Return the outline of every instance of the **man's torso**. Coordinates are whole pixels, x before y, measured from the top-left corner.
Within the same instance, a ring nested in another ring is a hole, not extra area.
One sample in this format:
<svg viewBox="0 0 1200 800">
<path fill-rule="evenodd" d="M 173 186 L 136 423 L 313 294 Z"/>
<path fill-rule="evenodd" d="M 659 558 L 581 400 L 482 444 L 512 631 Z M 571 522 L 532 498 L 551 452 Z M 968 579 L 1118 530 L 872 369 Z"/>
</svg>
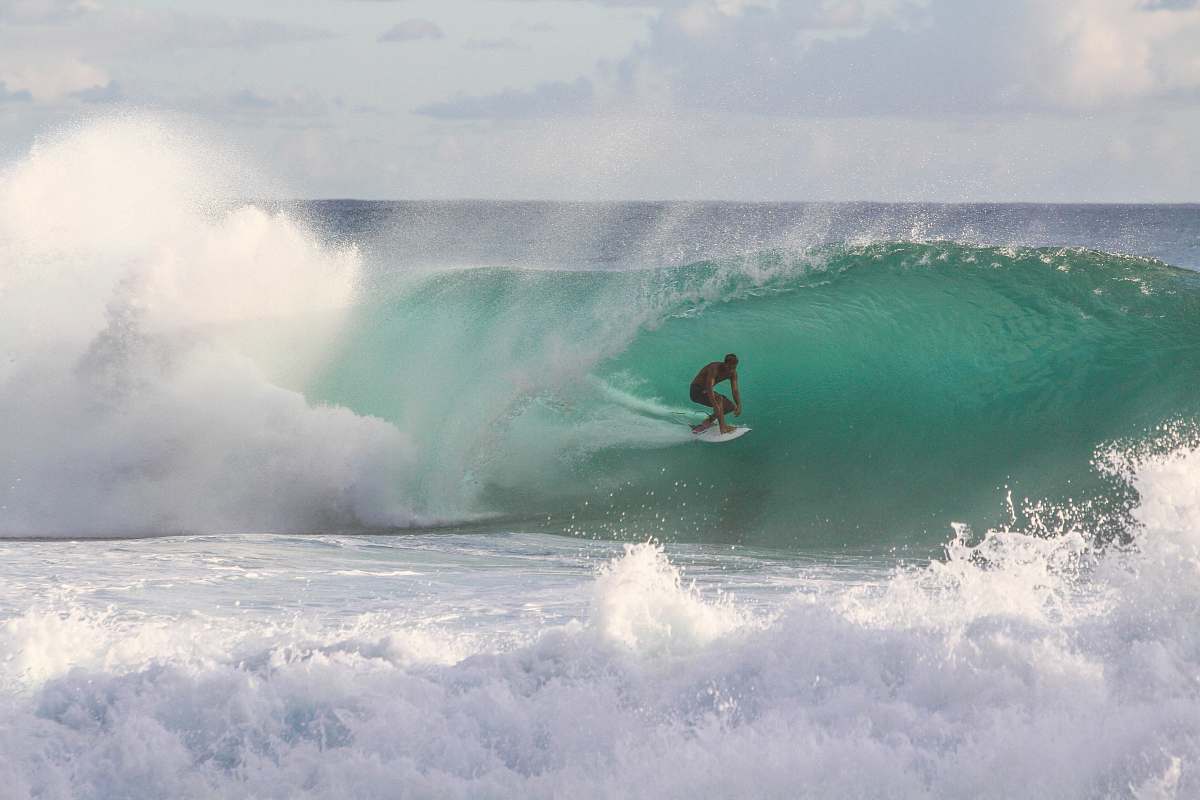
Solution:
<svg viewBox="0 0 1200 800">
<path fill-rule="evenodd" d="M 711 362 L 698 372 L 692 383 L 698 385 L 706 387 L 709 376 L 711 374 L 714 385 L 728 379 L 729 375 L 722 374 L 724 365 L 723 362 Z"/>
</svg>

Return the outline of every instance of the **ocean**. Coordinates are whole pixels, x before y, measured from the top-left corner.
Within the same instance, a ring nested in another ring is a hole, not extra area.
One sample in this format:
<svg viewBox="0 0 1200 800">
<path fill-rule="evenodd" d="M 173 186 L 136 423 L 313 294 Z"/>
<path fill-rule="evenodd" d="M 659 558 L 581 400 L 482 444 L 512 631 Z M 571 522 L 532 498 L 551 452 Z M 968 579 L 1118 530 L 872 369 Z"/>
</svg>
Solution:
<svg viewBox="0 0 1200 800">
<path fill-rule="evenodd" d="M 125 118 L 83 123 L 0 168 L 0 798 L 760 797 L 765 798 L 1190 798 L 1200 790 L 1200 206 L 499 202 L 292 200 L 218 146 L 153 119 Z M 694 442 L 687 427 L 705 416 L 687 397 L 692 375 L 727 352 L 737 352 L 747 437 L 720 446 Z"/>
</svg>

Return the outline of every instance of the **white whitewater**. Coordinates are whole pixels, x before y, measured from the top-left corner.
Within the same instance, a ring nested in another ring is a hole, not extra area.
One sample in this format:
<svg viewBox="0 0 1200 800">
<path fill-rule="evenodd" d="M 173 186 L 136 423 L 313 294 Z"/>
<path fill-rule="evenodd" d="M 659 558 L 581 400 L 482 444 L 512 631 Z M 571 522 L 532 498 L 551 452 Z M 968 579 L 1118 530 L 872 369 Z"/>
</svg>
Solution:
<svg viewBox="0 0 1200 800">
<path fill-rule="evenodd" d="M 356 249 L 327 247 L 293 218 L 233 201 L 255 190 L 244 169 L 223 162 L 210 148 L 153 119 L 123 118 L 97 122 L 43 141 L 28 157 L 7 167 L 0 178 L 0 436 L 6 446 L 0 470 L 0 535 L 141 535 L 210 530 L 313 530 L 325 526 L 397 525 L 414 519 L 391 489 L 410 467 L 413 449 L 404 435 L 386 423 L 339 408 L 313 406 L 292 388 L 336 337 L 341 313 L 354 297 L 359 258 Z"/>
<path fill-rule="evenodd" d="M 12 797 L 611 797 L 615 796 L 1187 798 L 1200 793 L 1200 625 L 1200 558 L 1195 449 L 1183 447 L 1125 464 L 1144 499 L 1136 512 L 1144 528 L 1131 547 L 1093 551 L 1082 531 L 994 531 L 973 547 L 961 531 L 942 562 L 894 569 L 700 547 L 613 546 L 540 536 L 310 538 L 212 537 L 106 542 L 0 544 L 6 575 L 0 606 L 0 685 L 3 689 L 0 779 Z"/>
</svg>

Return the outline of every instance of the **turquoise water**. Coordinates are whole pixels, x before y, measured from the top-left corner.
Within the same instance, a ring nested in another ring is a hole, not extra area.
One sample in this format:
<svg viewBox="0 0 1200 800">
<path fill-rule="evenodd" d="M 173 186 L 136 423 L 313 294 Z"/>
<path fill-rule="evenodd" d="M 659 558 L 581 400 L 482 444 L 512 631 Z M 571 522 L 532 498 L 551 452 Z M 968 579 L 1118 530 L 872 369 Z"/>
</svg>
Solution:
<svg viewBox="0 0 1200 800">
<path fill-rule="evenodd" d="M 670 540 L 745 543 L 802 549 L 835 541 L 856 545 L 941 543 L 953 521 L 980 527 L 1014 522 L 1005 493 L 1080 506 L 1092 499 L 1112 514 L 1128 498 L 1091 467 L 1098 447 L 1149 434 L 1158 424 L 1200 412 L 1200 276 L 1155 261 L 1078 249 L 989 248 L 945 243 L 885 243 L 859 247 L 830 247 L 800 255 L 778 252 L 657 270 L 583 271 L 480 269 L 384 277 L 355 311 L 328 368 L 309 390 L 315 397 L 391 421 L 414 436 L 429 456 L 404 491 L 421 511 L 454 522 L 473 514 L 493 514 L 518 527 L 640 537 L 650 530 Z M 697 445 L 685 433 L 701 411 L 687 399 L 687 385 L 700 365 L 737 351 L 749 438 L 722 447 Z"/>
</svg>

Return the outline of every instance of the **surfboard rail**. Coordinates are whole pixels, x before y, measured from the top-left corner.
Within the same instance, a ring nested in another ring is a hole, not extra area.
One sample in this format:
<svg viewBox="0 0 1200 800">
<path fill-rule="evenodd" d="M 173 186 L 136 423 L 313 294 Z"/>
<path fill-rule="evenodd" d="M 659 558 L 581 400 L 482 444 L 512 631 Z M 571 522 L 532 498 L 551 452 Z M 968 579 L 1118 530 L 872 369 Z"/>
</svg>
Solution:
<svg viewBox="0 0 1200 800">
<path fill-rule="evenodd" d="M 751 428 L 747 426 L 735 426 L 730 433 L 721 434 L 718 427 L 715 425 L 700 433 L 693 433 L 694 438 L 699 441 L 714 443 L 719 443 L 731 441 L 740 437 L 749 432 Z"/>
</svg>

